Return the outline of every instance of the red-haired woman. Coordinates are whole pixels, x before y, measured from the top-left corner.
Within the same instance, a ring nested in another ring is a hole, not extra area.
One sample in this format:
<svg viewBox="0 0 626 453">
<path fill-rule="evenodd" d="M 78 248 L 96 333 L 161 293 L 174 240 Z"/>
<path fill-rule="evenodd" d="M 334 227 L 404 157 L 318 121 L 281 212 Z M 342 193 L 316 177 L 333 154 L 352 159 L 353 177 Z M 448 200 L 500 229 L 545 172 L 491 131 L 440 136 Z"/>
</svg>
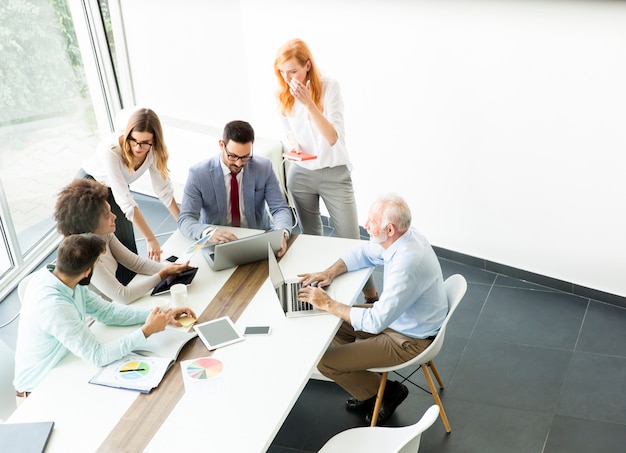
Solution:
<svg viewBox="0 0 626 453">
<path fill-rule="evenodd" d="M 287 176 L 287 187 L 292 196 L 303 234 L 322 235 L 323 229 L 320 213 L 320 197 L 325 205 L 338 237 L 360 239 L 357 211 L 351 175 L 352 166 L 346 146 L 343 111 L 343 100 L 338 82 L 330 78 L 322 76 L 306 43 L 300 39 L 290 39 L 278 51 L 273 65 L 279 86 L 277 94 L 285 132 L 293 150 L 318 156 L 315 160 L 293 161 Z M 372 278 L 363 290 L 367 302 L 378 299 Z"/>
</svg>

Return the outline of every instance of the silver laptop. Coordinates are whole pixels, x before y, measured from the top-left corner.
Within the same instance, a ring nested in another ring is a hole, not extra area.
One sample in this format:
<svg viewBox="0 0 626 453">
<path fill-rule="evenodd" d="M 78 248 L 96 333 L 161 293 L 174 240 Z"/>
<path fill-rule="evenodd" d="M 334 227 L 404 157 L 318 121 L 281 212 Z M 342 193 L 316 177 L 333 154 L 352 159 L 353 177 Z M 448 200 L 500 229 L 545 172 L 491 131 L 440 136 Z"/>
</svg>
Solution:
<svg viewBox="0 0 626 453">
<path fill-rule="evenodd" d="M 203 255 L 213 270 L 217 271 L 257 261 L 265 260 L 267 257 L 268 242 L 273 251 L 281 250 L 284 230 L 274 230 L 228 242 L 211 246 L 206 246 L 201 249 Z"/>
<path fill-rule="evenodd" d="M 280 267 L 276 259 L 275 254 L 270 245 L 268 244 L 268 250 L 269 276 L 275 290 L 282 309 L 287 317 L 298 317 L 312 315 L 328 314 L 328 312 L 318 309 L 306 302 L 297 300 L 297 293 L 301 286 L 298 278 L 285 280 Z"/>
</svg>

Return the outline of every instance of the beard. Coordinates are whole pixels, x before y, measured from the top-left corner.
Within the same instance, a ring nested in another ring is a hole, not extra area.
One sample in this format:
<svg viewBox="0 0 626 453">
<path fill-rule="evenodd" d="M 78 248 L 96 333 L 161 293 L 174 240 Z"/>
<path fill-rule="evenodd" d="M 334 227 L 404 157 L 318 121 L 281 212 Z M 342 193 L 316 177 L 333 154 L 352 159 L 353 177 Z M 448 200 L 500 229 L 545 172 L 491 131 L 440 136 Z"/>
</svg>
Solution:
<svg viewBox="0 0 626 453">
<path fill-rule="evenodd" d="M 91 279 L 93 275 L 93 269 L 89 274 L 89 275 L 85 277 L 78 282 L 78 285 L 84 286 L 88 286 L 90 283 Z"/>
<path fill-rule="evenodd" d="M 384 242 L 388 239 L 388 235 L 384 232 L 382 232 L 377 236 L 376 236 L 371 233 L 370 234 L 370 242 L 377 243 L 375 244 L 380 244 Z"/>
</svg>

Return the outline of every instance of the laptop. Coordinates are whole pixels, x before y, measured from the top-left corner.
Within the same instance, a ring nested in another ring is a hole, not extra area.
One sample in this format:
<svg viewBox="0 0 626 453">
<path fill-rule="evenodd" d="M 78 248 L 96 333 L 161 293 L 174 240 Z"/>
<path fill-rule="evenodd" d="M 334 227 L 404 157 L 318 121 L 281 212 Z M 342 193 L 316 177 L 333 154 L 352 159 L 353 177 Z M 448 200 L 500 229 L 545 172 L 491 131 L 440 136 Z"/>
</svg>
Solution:
<svg viewBox="0 0 626 453">
<path fill-rule="evenodd" d="M 0 423 L 0 443 L 3 453 L 35 453 L 44 452 L 54 426 L 54 421 L 46 421 L 44 422 L 12 423 Z"/>
<path fill-rule="evenodd" d="M 269 268 L 269 276 L 274 288 L 283 311 L 288 318 L 293 317 L 299 317 L 313 315 L 330 314 L 327 312 L 316 308 L 307 302 L 297 300 L 297 293 L 301 286 L 299 282 L 300 278 L 285 280 L 272 248 L 268 244 L 267 248 Z"/>
<path fill-rule="evenodd" d="M 257 261 L 265 260 L 267 257 L 267 248 L 269 242 L 271 249 L 276 252 L 281 249 L 284 234 L 283 230 L 274 230 L 228 242 L 211 246 L 206 246 L 201 249 L 203 255 L 212 269 L 217 271 Z"/>
</svg>

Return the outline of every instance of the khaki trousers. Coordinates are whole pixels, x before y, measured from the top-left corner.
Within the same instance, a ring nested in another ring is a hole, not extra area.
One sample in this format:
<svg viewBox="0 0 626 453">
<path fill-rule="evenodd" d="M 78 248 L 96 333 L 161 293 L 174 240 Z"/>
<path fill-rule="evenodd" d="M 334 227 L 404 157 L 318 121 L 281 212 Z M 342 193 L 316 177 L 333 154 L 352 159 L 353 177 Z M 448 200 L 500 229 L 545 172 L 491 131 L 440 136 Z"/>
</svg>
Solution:
<svg viewBox="0 0 626 453">
<path fill-rule="evenodd" d="M 333 380 L 355 398 L 363 401 L 376 395 L 381 379 L 381 374 L 365 371 L 370 368 L 396 365 L 407 361 L 418 355 L 430 345 L 432 339 L 416 339 L 408 337 L 388 328 L 379 334 L 371 334 L 354 330 L 350 324 L 344 321 L 336 335 L 331 346 L 326 352 L 318 365 L 318 370 L 325 376 Z"/>
</svg>

